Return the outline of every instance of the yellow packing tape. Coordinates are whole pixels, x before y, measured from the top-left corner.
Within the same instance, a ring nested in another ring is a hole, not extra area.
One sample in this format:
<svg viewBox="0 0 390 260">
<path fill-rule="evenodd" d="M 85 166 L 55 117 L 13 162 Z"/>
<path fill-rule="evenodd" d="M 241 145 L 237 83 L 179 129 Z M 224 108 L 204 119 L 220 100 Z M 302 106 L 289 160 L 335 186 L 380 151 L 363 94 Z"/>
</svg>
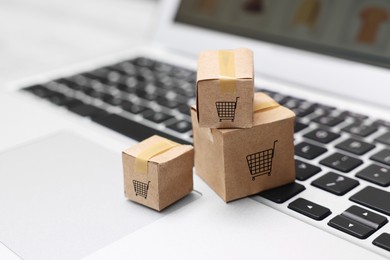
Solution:
<svg viewBox="0 0 390 260">
<path fill-rule="evenodd" d="M 263 93 L 256 93 L 256 98 L 254 99 L 253 110 L 255 112 L 259 112 L 275 108 L 280 106 L 280 104 L 275 101 L 270 97 L 267 95 Z"/>
<path fill-rule="evenodd" d="M 137 173 L 141 173 L 146 174 L 148 171 L 148 162 L 151 158 L 155 156 L 163 153 L 175 147 L 181 145 L 167 139 L 166 139 L 155 143 L 143 151 L 136 157 L 135 164 L 135 170 Z"/>
<path fill-rule="evenodd" d="M 223 93 L 235 93 L 236 91 L 236 81 L 235 70 L 234 51 L 230 50 L 219 50 L 218 53 L 219 59 L 220 81 L 220 91 Z"/>
</svg>

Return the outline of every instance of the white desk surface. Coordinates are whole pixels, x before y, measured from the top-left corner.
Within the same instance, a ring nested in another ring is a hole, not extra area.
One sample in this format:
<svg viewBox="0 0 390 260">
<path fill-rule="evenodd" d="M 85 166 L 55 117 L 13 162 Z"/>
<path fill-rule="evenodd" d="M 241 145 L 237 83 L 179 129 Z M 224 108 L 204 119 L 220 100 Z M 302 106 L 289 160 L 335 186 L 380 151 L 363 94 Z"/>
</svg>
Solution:
<svg viewBox="0 0 390 260">
<path fill-rule="evenodd" d="M 148 0 L 22 0 L 2 0 L 0 4 L 0 15 L 1 19 L 0 32 L 0 89 L 8 82 L 52 70 L 75 64 L 139 45 L 146 41 L 153 30 L 153 19 L 156 15 L 157 1 Z"/>
</svg>

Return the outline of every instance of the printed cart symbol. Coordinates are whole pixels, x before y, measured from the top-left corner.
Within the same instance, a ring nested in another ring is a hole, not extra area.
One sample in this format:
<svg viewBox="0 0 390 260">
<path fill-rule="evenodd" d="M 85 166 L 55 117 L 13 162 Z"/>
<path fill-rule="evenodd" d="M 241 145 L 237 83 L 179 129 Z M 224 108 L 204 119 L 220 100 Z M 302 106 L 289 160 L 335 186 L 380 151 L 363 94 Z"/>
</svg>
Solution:
<svg viewBox="0 0 390 260">
<path fill-rule="evenodd" d="M 235 116 L 235 111 L 237 106 L 237 102 L 239 97 L 236 97 L 236 101 L 217 101 L 216 103 L 216 107 L 218 115 L 220 122 L 223 120 L 231 120 L 233 123 Z"/>
<path fill-rule="evenodd" d="M 133 184 L 136 195 L 136 196 L 140 196 L 145 198 L 146 200 L 148 191 L 150 181 L 147 182 L 149 183 L 140 182 L 142 181 L 133 180 Z"/>
<path fill-rule="evenodd" d="M 368 215 L 368 213 L 366 212 L 362 214 L 367 217 Z"/>
<path fill-rule="evenodd" d="M 272 162 L 274 155 L 275 146 L 277 141 L 279 140 L 275 140 L 273 144 L 273 148 L 262 151 L 252 154 L 246 156 L 247 162 L 251 176 L 252 176 L 252 181 L 254 181 L 256 177 L 266 174 L 271 175 L 272 166 Z"/>
<path fill-rule="evenodd" d="M 350 222 L 348 226 L 349 228 L 355 226 L 352 224 Z"/>
<path fill-rule="evenodd" d="M 310 209 L 314 208 L 312 207 L 314 206 L 308 205 L 306 206 Z"/>
</svg>

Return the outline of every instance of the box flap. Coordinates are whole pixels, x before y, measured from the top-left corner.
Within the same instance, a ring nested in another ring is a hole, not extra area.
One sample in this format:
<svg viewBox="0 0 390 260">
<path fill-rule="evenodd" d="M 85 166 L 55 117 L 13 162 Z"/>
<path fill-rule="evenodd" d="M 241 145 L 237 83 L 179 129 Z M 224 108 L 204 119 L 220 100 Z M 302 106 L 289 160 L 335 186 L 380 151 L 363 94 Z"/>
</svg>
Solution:
<svg viewBox="0 0 390 260">
<path fill-rule="evenodd" d="M 219 60 L 219 50 L 210 50 L 201 52 L 198 59 L 197 82 L 205 80 L 218 80 L 221 75 Z M 231 50 L 234 54 L 234 66 L 235 78 L 240 79 L 254 79 L 253 53 L 250 49 L 244 48 L 237 49 Z"/>
<path fill-rule="evenodd" d="M 151 162 L 160 164 L 169 161 L 174 158 L 194 148 L 190 145 L 179 145 L 168 150 L 149 159 L 148 162 Z M 152 145 L 163 140 L 167 140 L 168 139 L 155 135 L 154 135 L 131 147 L 123 151 L 123 153 L 125 153 L 131 156 L 136 157 L 142 152 L 149 148 Z"/>
</svg>

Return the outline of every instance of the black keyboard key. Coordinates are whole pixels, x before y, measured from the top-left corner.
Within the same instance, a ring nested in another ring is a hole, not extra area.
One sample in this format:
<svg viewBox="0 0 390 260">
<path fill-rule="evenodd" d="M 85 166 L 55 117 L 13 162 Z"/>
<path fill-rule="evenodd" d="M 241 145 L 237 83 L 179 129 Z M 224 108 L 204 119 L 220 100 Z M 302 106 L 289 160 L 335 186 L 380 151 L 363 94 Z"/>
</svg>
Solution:
<svg viewBox="0 0 390 260">
<path fill-rule="evenodd" d="M 191 122 L 185 120 L 181 120 L 174 123 L 167 125 L 167 127 L 181 133 L 183 133 L 187 132 L 192 129 L 192 125 Z"/>
<path fill-rule="evenodd" d="M 388 128 L 390 128 L 390 121 L 381 120 L 377 120 L 373 122 L 373 125 L 378 126 L 376 127 L 382 126 Z"/>
<path fill-rule="evenodd" d="M 337 125 L 344 121 L 342 118 L 328 115 L 323 115 L 325 116 L 320 116 L 312 120 L 315 122 L 326 126 L 332 127 Z"/>
<path fill-rule="evenodd" d="M 113 106 L 117 106 L 122 105 L 120 104 L 124 101 L 123 100 L 122 98 L 118 96 L 114 96 L 110 94 L 107 94 L 106 92 L 106 94 L 102 96 L 102 100 L 107 103 Z"/>
<path fill-rule="evenodd" d="M 83 91 L 85 94 L 93 98 L 99 99 L 103 99 L 103 97 L 107 94 L 101 91 L 96 90 L 92 88 L 85 88 Z"/>
<path fill-rule="evenodd" d="M 64 104 L 64 106 L 68 109 L 78 106 L 83 104 L 83 102 L 79 100 L 75 99 L 72 100 Z"/>
<path fill-rule="evenodd" d="M 157 61 L 156 60 L 153 68 L 155 71 L 167 73 L 171 72 L 173 70 L 174 66 L 169 64 Z"/>
<path fill-rule="evenodd" d="M 138 69 L 136 65 L 135 65 L 130 61 L 124 61 L 126 62 L 121 62 L 112 66 L 111 65 L 111 69 L 113 69 L 123 74 L 125 74 L 131 76 L 135 75 L 136 74 Z"/>
<path fill-rule="evenodd" d="M 157 91 L 150 92 L 146 91 L 143 89 L 137 89 L 136 91 L 136 95 L 143 99 L 144 99 L 151 101 L 155 101 L 153 100 L 157 99 L 158 95 Z"/>
<path fill-rule="evenodd" d="M 355 176 L 370 182 L 384 187 L 388 187 L 390 184 L 390 169 L 373 164 L 364 169 L 357 173 Z"/>
<path fill-rule="evenodd" d="M 280 187 L 269 190 L 259 193 L 260 196 L 279 204 L 284 202 L 288 200 L 305 190 L 305 187 L 302 185 L 294 182 Z"/>
<path fill-rule="evenodd" d="M 299 160 L 295 160 L 296 178 L 297 179 L 301 181 L 307 180 L 307 179 L 311 177 L 317 173 L 321 171 L 321 168 L 304 162 Z"/>
<path fill-rule="evenodd" d="M 390 251 L 390 234 L 388 233 L 384 233 L 379 236 L 373 241 L 373 244 L 379 247 L 388 251 Z"/>
<path fill-rule="evenodd" d="M 140 66 L 144 67 L 148 67 L 152 68 L 155 63 L 156 62 L 148 58 L 144 57 L 139 57 L 135 59 L 132 62 L 137 65 Z"/>
<path fill-rule="evenodd" d="M 195 96 L 195 89 L 192 84 L 191 86 L 189 83 L 185 83 L 187 84 L 183 84 L 179 87 L 175 87 L 173 90 L 177 92 L 179 94 L 185 97 L 190 98 L 194 98 Z"/>
<path fill-rule="evenodd" d="M 138 114 L 147 110 L 147 108 L 139 104 L 134 103 L 127 101 L 123 101 L 121 104 L 122 109 L 133 114 Z M 150 108 L 148 111 L 151 113 L 151 112 Z"/>
<path fill-rule="evenodd" d="M 115 131 L 133 139 L 139 141 L 141 141 L 153 135 L 159 135 L 167 138 L 178 143 L 191 144 L 188 142 L 180 139 L 174 136 L 172 136 L 156 129 L 141 124 L 137 122 L 132 121 L 119 115 L 115 114 L 110 114 L 103 117 L 93 118 L 92 120 Z"/>
<path fill-rule="evenodd" d="M 375 210 L 390 216 L 390 192 L 369 186 L 365 187 L 365 188 L 358 192 L 350 198 L 350 200 L 357 203 Z"/>
<path fill-rule="evenodd" d="M 358 222 L 348 218 L 341 215 L 338 215 L 329 221 L 328 224 L 330 226 L 344 232 L 360 239 L 364 239 L 370 236 L 375 230 Z"/>
<path fill-rule="evenodd" d="M 302 101 L 302 100 L 294 98 L 290 98 L 284 102 L 283 106 L 287 107 L 287 108 L 291 109 L 291 110 L 296 108 L 299 107 Z"/>
<path fill-rule="evenodd" d="M 307 101 L 302 101 L 299 105 L 299 106 L 293 109 L 292 109 L 298 118 L 299 117 L 304 117 L 314 112 L 317 105 Z"/>
<path fill-rule="evenodd" d="M 388 145 L 390 145 L 390 132 L 386 132 L 386 133 L 376 138 L 375 141 Z"/>
<path fill-rule="evenodd" d="M 334 133 L 333 132 L 321 129 L 316 129 L 304 135 L 304 137 L 308 138 L 321 143 L 326 144 L 331 142 L 336 139 L 340 137 L 340 134 Z"/>
<path fill-rule="evenodd" d="M 176 100 L 172 99 L 168 99 L 164 97 L 160 96 L 156 99 L 156 100 L 158 104 L 160 104 L 162 106 L 170 108 L 175 108 L 179 106 L 180 104 L 181 103 Z"/>
<path fill-rule="evenodd" d="M 145 119 L 147 119 L 156 123 L 160 123 L 170 119 L 174 117 L 162 112 L 154 112 L 154 110 L 151 114 L 149 110 L 143 113 Z"/>
<path fill-rule="evenodd" d="M 331 211 L 327 208 L 307 200 L 302 198 L 299 198 L 289 204 L 288 207 L 289 208 L 306 216 L 318 221 L 322 220 L 331 214 Z"/>
<path fill-rule="evenodd" d="M 294 132 L 296 133 L 308 127 L 308 125 L 297 121 L 295 121 Z"/>
<path fill-rule="evenodd" d="M 179 106 L 178 109 L 180 112 L 189 116 L 190 114 L 190 106 L 187 104 L 183 104 Z"/>
<path fill-rule="evenodd" d="M 352 118 L 356 120 L 362 121 L 368 118 L 368 116 L 366 115 L 353 112 L 349 111 L 345 111 L 343 112 L 338 116 L 344 117 L 344 118 L 348 117 Z"/>
<path fill-rule="evenodd" d="M 321 116 L 327 116 L 331 114 L 332 110 L 336 109 L 333 107 L 330 108 L 326 106 L 320 104 L 316 104 L 316 108 L 315 109 L 314 114 Z"/>
<path fill-rule="evenodd" d="M 84 75 L 90 78 L 92 78 L 98 80 L 102 82 L 108 82 L 108 74 L 110 71 L 108 69 L 104 68 L 99 68 L 86 73 Z"/>
<path fill-rule="evenodd" d="M 36 85 L 34 86 L 28 87 L 23 89 L 23 90 L 33 94 L 37 96 L 42 98 L 46 98 L 54 94 L 53 93 L 53 92 L 45 87 L 41 85 Z"/>
<path fill-rule="evenodd" d="M 388 222 L 387 218 L 378 214 L 360 207 L 354 205 L 352 206 L 342 213 L 342 215 L 350 219 L 352 219 L 373 229 L 377 230 Z"/>
<path fill-rule="evenodd" d="M 340 196 L 345 194 L 354 188 L 359 185 L 359 182 L 353 179 L 337 174 L 333 172 L 330 172 L 326 174 L 315 180 L 311 183 L 314 186 L 334 194 Z"/>
<path fill-rule="evenodd" d="M 363 141 L 351 138 L 348 139 L 336 145 L 336 148 L 358 155 L 362 155 L 375 148 L 375 145 L 364 142 Z"/>
<path fill-rule="evenodd" d="M 308 142 L 303 142 L 295 146 L 295 154 L 306 159 L 313 159 L 326 152 L 327 150 L 327 149 L 322 147 L 307 143 Z"/>
<path fill-rule="evenodd" d="M 366 137 L 377 131 L 377 127 L 376 127 L 372 125 L 365 125 L 357 123 L 354 123 L 342 129 L 342 131 L 344 131 L 358 136 L 365 137 Z"/>
<path fill-rule="evenodd" d="M 98 117 L 107 114 L 107 112 L 106 111 L 102 109 L 89 104 L 84 104 L 83 102 L 83 104 L 75 106 L 68 108 L 68 110 L 79 115 L 83 117 Z"/>
<path fill-rule="evenodd" d="M 324 159 L 320 161 L 320 164 L 327 166 L 336 170 L 338 170 L 344 172 L 349 172 L 357 167 L 363 163 L 363 161 L 340 153 L 335 153 Z"/>
<path fill-rule="evenodd" d="M 54 104 L 58 105 L 59 106 L 63 106 L 67 103 L 73 101 L 74 99 L 68 97 L 61 93 L 53 93 L 53 95 L 49 96 L 47 99 Z"/>
<path fill-rule="evenodd" d="M 390 149 L 383 149 L 383 150 L 377 153 L 370 157 L 370 159 L 387 165 L 390 166 Z"/>
</svg>

